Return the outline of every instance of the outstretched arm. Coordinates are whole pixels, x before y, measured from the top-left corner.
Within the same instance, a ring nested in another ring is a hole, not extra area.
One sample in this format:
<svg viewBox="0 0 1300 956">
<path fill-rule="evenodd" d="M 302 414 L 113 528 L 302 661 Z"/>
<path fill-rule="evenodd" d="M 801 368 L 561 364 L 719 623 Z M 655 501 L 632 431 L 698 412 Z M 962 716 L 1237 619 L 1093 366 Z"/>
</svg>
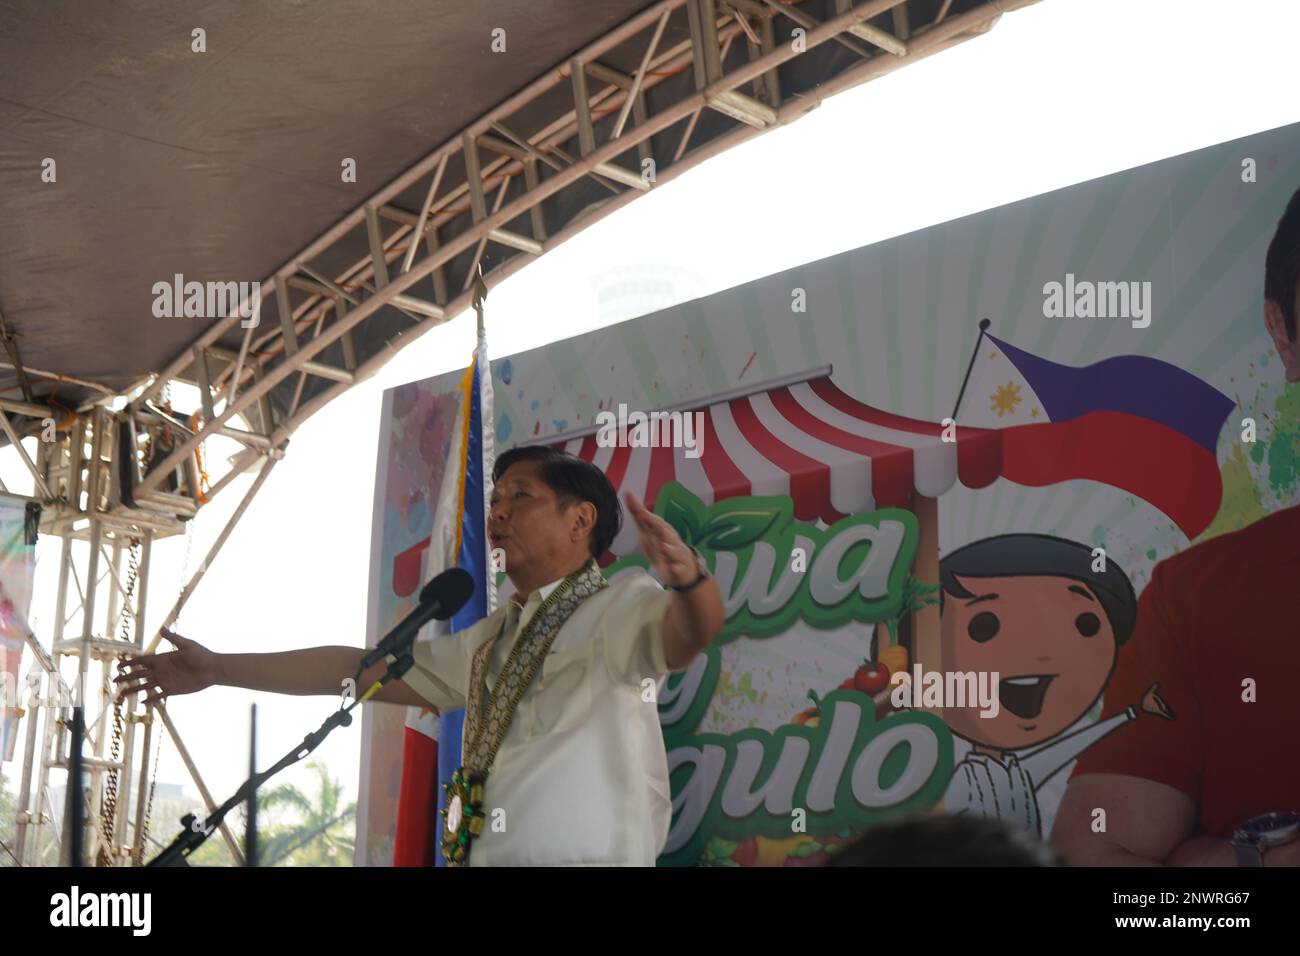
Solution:
<svg viewBox="0 0 1300 956">
<path fill-rule="evenodd" d="M 176 647 L 175 651 L 129 658 L 115 679 L 119 697 L 135 693 L 146 693 L 146 702 L 155 703 L 169 696 L 195 693 L 215 684 L 292 695 L 337 695 L 342 692 L 345 680 L 355 676 L 356 669 L 366 651 L 360 648 L 343 646 L 326 646 L 263 654 L 216 654 L 197 642 L 163 628 L 162 635 Z M 402 681 L 394 681 L 375 695 L 374 700 L 418 706 L 429 706 L 427 702 Z M 386 672 L 387 664 L 380 661 L 364 672 L 356 690 L 359 695 Z"/>
</svg>

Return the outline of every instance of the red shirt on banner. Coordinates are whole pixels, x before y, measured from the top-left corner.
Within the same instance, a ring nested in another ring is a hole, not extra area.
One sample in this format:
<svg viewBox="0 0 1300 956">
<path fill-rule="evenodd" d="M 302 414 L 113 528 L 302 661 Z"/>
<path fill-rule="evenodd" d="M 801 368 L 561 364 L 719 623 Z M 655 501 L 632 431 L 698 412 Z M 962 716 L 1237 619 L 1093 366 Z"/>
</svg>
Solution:
<svg viewBox="0 0 1300 956">
<path fill-rule="evenodd" d="M 1278 512 L 1242 530 L 1203 543 L 1159 563 L 1140 599 L 1135 633 L 1125 647 L 1105 695 L 1104 719 L 1140 697 L 1153 682 L 1175 715 L 1173 721 L 1143 717 L 1097 744 L 1079 758 L 1073 775 L 1096 773 L 1122 774 L 1160 782 L 1184 792 L 1199 804 L 1199 834 L 1226 837 L 1248 818 L 1271 811 L 1300 810 L 1300 509 L 1300 505 Z"/>
</svg>

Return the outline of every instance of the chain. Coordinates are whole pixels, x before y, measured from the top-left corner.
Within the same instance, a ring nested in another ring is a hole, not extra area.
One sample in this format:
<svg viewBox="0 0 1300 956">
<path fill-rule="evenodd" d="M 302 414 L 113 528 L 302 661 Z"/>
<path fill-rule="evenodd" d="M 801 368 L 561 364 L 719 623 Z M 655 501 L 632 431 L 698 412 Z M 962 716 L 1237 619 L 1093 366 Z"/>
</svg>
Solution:
<svg viewBox="0 0 1300 956">
<path fill-rule="evenodd" d="M 186 523 L 186 543 L 180 578 L 180 585 L 182 592 L 188 583 L 194 533 L 195 518 L 191 517 Z M 181 613 L 179 609 L 170 626 L 174 628 L 178 627 Z"/>
<path fill-rule="evenodd" d="M 108 773 L 101 802 L 100 817 L 101 833 L 103 837 L 97 862 L 98 866 L 109 867 L 114 865 L 112 845 L 116 817 L 120 778 L 120 760 L 125 729 L 124 700 L 120 698 L 115 703 L 111 755 L 112 766 Z M 123 599 L 119 637 L 124 642 L 129 641 L 129 626 L 135 615 L 131 603 L 139 575 L 140 540 L 133 537 L 130 541 L 128 581 Z"/>
<path fill-rule="evenodd" d="M 117 806 L 120 767 L 114 765 L 109 771 L 105 784 L 105 791 L 101 800 L 100 821 L 102 839 L 97 864 L 101 867 L 110 867 L 114 865 L 113 844 Z M 119 762 L 125 725 L 124 714 L 124 703 L 119 699 L 114 708 L 113 735 L 111 749 L 111 759 L 114 764 Z"/>
<path fill-rule="evenodd" d="M 144 844 L 148 838 L 149 827 L 156 788 L 162 740 L 160 733 L 155 748 L 154 768 L 151 775 L 149 791 L 143 820 L 140 824 L 141 828 L 140 851 L 137 855 L 137 866 L 143 862 L 143 852 Z"/>
<path fill-rule="evenodd" d="M 153 457 L 154 449 L 152 434 L 146 431 L 144 442 L 144 448 L 141 469 L 141 474 L 147 474 Z"/>
<path fill-rule="evenodd" d="M 119 639 L 123 642 L 130 642 L 130 624 L 135 620 L 135 612 L 131 604 L 131 600 L 138 581 L 141 549 L 141 541 L 133 536 L 130 540 L 128 580 L 123 601 L 123 608 L 120 618 Z"/>
</svg>

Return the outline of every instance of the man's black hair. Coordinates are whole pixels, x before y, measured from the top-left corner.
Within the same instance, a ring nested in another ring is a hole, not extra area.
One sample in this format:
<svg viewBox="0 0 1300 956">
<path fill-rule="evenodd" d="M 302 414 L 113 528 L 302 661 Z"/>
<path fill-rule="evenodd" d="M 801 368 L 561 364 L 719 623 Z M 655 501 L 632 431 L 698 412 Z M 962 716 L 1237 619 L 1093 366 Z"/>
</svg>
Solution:
<svg viewBox="0 0 1300 956">
<path fill-rule="evenodd" d="M 859 839 L 834 855 L 826 865 L 834 867 L 950 866 L 960 867 L 1051 866 L 1064 865 L 1058 854 L 1027 830 L 998 820 L 962 815 L 922 815 L 889 822 L 873 827 Z"/>
<path fill-rule="evenodd" d="M 1133 588 L 1125 572 L 1107 555 L 1102 572 L 1092 571 L 1092 549 L 1084 544 L 1048 535 L 1022 533 L 997 536 L 976 541 L 952 552 L 940 561 L 941 603 L 945 593 L 959 600 L 974 597 L 957 579 L 1011 576 L 1058 576 L 1076 580 L 1084 584 L 1098 597 L 1114 632 L 1117 645 L 1122 645 L 1131 635 L 1135 623 L 1137 603 Z"/>
<path fill-rule="evenodd" d="M 1296 303 L 1300 287 L 1300 188 L 1292 196 L 1279 222 L 1266 254 L 1264 297 L 1277 303 L 1282 313 L 1289 340 L 1295 341 L 1297 333 Z"/>
<path fill-rule="evenodd" d="M 497 457 L 493 470 L 493 480 L 495 484 L 510 466 L 522 461 L 539 461 L 542 481 L 556 494 L 559 507 L 563 509 L 576 502 L 587 501 L 593 504 L 597 512 L 597 518 L 589 542 L 593 557 L 598 557 L 609 548 L 621 528 L 622 518 L 618 497 L 612 484 L 598 467 L 571 454 L 542 445 L 511 448 Z"/>
</svg>

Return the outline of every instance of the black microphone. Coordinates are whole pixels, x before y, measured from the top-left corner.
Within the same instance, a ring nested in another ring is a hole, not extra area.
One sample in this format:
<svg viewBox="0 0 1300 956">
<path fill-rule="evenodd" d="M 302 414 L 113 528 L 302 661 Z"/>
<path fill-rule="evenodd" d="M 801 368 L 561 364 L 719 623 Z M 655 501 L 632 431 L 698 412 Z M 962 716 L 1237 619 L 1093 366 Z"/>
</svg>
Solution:
<svg viewBox="0 0 1300 956">
<path fill-rule="evenodd" d="M 402 657 L 422 626 L 432 619 L 446 620 L 456 613 L 468 600 L 472 594 L 474 587 L 472 575 L 460 568 L 452 568 L 441 573 L 427 583 L 420 593 L 417 607 L 402 620 L 369 652 L 362 659 L 359 670 L 364 670 L 390 655 Z"/>
</svg>

